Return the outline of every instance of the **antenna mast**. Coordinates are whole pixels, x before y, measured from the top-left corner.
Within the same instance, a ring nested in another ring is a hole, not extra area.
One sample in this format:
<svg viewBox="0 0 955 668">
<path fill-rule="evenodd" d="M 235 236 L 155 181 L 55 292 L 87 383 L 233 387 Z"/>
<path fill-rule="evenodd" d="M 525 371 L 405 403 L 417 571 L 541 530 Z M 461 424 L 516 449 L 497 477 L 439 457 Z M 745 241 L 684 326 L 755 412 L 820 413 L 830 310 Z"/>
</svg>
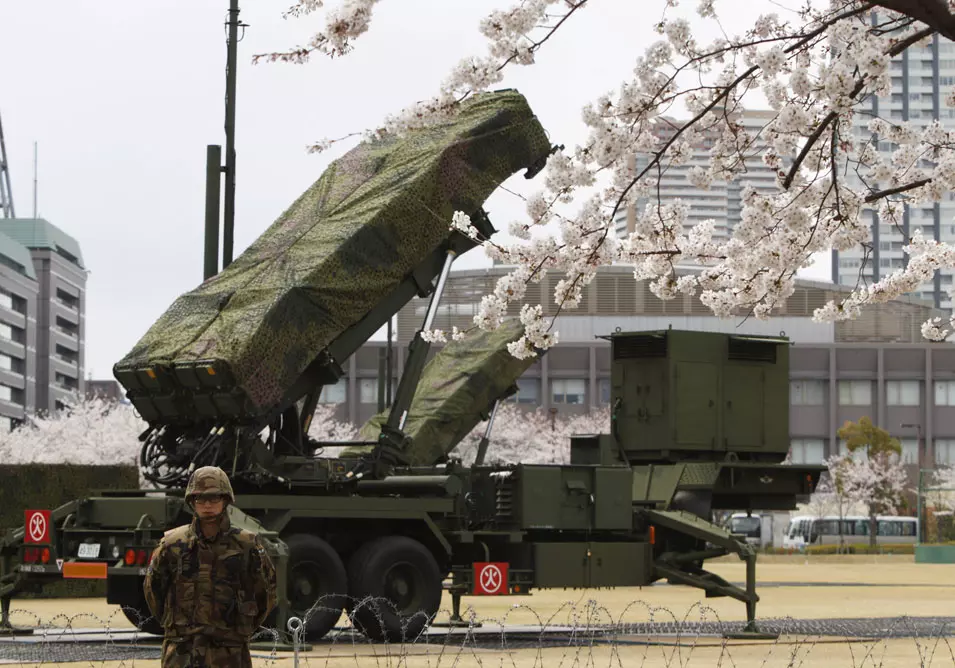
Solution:
<svg viewBox="0 0 955 668">
<path fill-rule="evenodd" d="M 0 214 L 5 218 L 16 218 L 15 214 L 9 170 L 2 126 L 2 121 L 0 121 Z"/>
</svg>

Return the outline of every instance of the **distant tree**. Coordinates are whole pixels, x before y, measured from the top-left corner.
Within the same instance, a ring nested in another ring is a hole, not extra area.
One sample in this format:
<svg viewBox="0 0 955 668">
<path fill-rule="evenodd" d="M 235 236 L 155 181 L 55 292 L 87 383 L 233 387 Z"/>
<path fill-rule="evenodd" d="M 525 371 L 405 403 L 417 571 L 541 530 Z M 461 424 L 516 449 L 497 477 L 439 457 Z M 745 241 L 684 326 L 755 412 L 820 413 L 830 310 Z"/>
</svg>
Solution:
<svg viewBox="0 0 955 668">
<path fill-rule="evenodd" d="M 98 396 L 90 398 L 75 396 L 63 410 L 31 414 L 22 425 L 7 433 L 0 433 L 0 462 L 7 464 L 24 464 L 133 465 L 138 467 L 141 444 L 138 437 L 148 426 L 130 404 L 111 401 Z M 309 428 L 309 436 L 317 440 L 348 440 L 355 437 L 357 430 L 354 425 L 334 419 L 334 405 L 320 405 L 316 410 Z M 141 477 L 139 484 L 152 487 Z"/>
<path fill-rule="evenodd" d="M 887 431 L 874 425 L 869 417 L 861 417 L 858 422 L 847 421 L 837 433 L 840 438 L 846 441 L 849 454 L 838 468 L 838 484 L 842 485 L 849 497 L 867 507 L 869 519 L 869 543 L 875 547 L 877 539 L 877 515 L 896 513 L 903 498 L 907 477 L 901 462 L 901 445 L 898 439 L 891 437 Z"/>
<path fill-rule="evenodd" d="M 50 412 L 41 412 L 28 416 L 24 423 L 9 433 L 0 433 L 0 461 L 6 464 L 46 463 L 50 464 L 61 463 L 83 465 L 137 465 L 140 446 L 138 435 L 147 427 L 130 405 L 111 401 L 99 397 L 85 398 L 77 397 L 67 401 L 66 409 Z"/>
<path fill-rule="evenodd" d="M 528 410 L 510 403 L 499 406 L 492 429 L 485 464 L 535 463 L 542 464 L 567 464 L 570 459 L 570 437 L 574 434 L 610 432 L 610 408 L 598 409 L 582 414 L 563 417 L 559 415 L 553 416 L 542 409 Z M 487 425 L 486 421 L 477 425 L 465 438 L 452 454 L 468 464 L 474 461 L 479 443 Z"/>
<path fill-rule="evenodd" d="M 358 429 L 352 422 L 336 420 L 335 416 L 337 404 L 319 404 L 314 413 L 307 434 L 311 439 L 318 441 L 347 441 L 356 439 L 358 435 Z M 320 455 L 332 457 L 337 456 L 344 446 L 325 446 Z"/>
<path fill-rule="evenodd" d="M 852 460 L 850 456 L 834 455 L 823 461 L 827 468 L 822 477 L 816 491 L 812 496 L 806 512 L 814 516 L 835 515 L 839 517 L 839 526 L 840 548 L 845 544 L 844 529 L 846 516 L 867 513 L 867 508 L 863 507 L 852 495 L 853 491 L 847 485 L 847 481 L 844 471 L 845 467 L 852 465 Z"/>
</svg>

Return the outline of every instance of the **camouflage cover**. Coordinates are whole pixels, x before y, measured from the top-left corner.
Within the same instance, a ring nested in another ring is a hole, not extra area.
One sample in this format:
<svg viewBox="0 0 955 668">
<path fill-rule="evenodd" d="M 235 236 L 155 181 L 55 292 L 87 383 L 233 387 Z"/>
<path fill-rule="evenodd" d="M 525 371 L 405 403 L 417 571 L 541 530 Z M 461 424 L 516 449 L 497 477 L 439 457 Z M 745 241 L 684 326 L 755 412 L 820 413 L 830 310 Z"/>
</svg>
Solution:
<svg viewBox="0 0 955 668">
<path fill-rule="evenodd" d="M 411 450 L 407 454 L 415 467 L 431 465 L 452 451 L 483 418 L 493 405 L 538 358 L 518 359 L 507 350 L 507 344 L 519 340 L 525 330 L 518 319 L 510 319 L 491 333 L 479 330 L 458 341 L 449 341 L 424 368 L 410 407 L 403 431 L 412 438 Z M 360 430 L 359 440 L 377 440 L 382 424 L 388 420 L 388 410 L 371 417 Z M 342 457 L 355 456 L 372 448 L 364 446 L 348 448 L 341 453 Z"/>
<path fill-rule="evenodd" d="M 476 212 L 502 181 L 546 155 L 550 146 L 544 130 L 521 94 L 508 90 L 476 95 L 455 117 L 400 138 L 390 136 L 362 143 L 335 162 L 278 220 L 226 269 L 177 299 L 113 370 L 138 369 L 208 361 L 227 364 L 235 383 L 259 410 L 276 404 L 319 352 L 367 314 L 449 238 L 453 211 Z"/>
</svg>

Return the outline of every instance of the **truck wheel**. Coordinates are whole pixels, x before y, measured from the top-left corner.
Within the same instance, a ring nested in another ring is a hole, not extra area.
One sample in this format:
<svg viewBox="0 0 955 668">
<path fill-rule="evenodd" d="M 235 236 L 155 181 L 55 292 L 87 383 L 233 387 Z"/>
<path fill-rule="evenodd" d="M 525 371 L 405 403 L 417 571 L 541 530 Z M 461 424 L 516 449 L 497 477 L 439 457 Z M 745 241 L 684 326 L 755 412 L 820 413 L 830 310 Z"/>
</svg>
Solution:
<svg viewBox="0 0 955 668">
<path fill-rule="evenodd" d="M 349 564 L 349 591 L 353 623 L 358 630 L 374 641 L 400 642 L 414 639 L 426 628 L 438 611 L 442 596 L 442 577 L 437 563 L 432 553 L 418 541 L 403 536 L 388 536 L 364 544 L 353 556 Z"/>
<path fill-rule="evenodd" d="M 303 620 L 305 640 L 318 641 L 334 628 L 341 616 L 348 587 L 347 574 L 343 563 L 337 552 L 324 540 L 311 534 L 295 534 L 283 539 L 286 543 L 289 551 L 287 590 L 291 613 Z"/>
</svg>

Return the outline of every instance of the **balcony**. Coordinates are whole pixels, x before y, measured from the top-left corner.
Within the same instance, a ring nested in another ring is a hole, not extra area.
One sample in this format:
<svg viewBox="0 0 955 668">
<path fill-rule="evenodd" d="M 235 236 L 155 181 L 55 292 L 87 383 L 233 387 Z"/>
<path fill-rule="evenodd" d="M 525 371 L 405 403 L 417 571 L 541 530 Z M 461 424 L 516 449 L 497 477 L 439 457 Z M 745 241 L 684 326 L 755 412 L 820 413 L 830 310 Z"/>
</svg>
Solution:
<svg viewBox="0 0 955 668">
<path fill-rule="evenodd" d="M 78 357 L 71 358 L 61 355 L 53 354 L 49 357 L 52 369 L 56 372 L 64 373 L 65 375 L 76 376 L 79 372 L 79 366 Z"/>
<path fill-rule="evenodd" d="M 19 390 L 23 390 L 26 385 L 26 381 L 24 375 L 12 370 L 0 368 L 0 384 Z"/>
<path fill-rule="evenodd" d="M 77 333 L 60 327 L 53 327 L 49 329 L 53 334 L 53 339 L 57 345 L 61 345 L 65 348 L 77 353 L 79 352 L 79 341 Z"/>
</svg>

